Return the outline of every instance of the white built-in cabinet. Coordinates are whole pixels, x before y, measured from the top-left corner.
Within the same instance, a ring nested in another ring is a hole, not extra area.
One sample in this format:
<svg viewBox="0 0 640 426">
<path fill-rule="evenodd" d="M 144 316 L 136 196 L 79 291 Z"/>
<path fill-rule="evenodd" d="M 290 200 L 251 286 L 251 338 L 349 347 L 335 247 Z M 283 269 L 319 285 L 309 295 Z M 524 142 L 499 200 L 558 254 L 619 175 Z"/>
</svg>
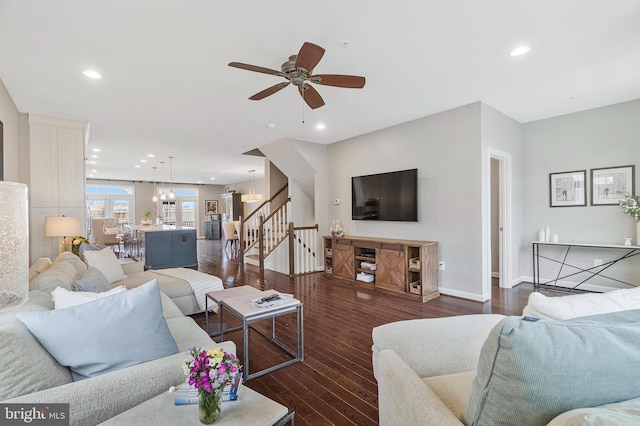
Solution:
<svg viewBox="0 0 640 426">
<path fill-rule="evenodd" d="M 60 216 L 81 217 L 81 234 L 86 236 L 85 223 L 85 148 L 88 135 L 88 123 L 27 114 L 23 117 L 21 135 L 28 141 L 23 144 L 27 164 L 30 201 L 30 263 L 41 257 L 55 258 L 58 253 L 58 238 L 44 236 L 45 216 Z"/>
</svg>

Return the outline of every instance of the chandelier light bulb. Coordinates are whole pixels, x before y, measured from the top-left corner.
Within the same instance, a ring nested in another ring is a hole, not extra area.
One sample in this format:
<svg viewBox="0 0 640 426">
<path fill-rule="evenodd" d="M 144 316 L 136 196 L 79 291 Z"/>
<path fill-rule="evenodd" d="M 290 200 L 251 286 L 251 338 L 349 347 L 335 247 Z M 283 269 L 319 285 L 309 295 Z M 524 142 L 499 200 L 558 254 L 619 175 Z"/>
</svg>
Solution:
<svg viewBox="0 0 640 426">
<path fill-rule="evenodd" d="M 154 203 L 158 201 L 156 183 L 156 171 L 157 167 L 155 166 L 153 166 L 154 173 L 153 192 L 152 202 L 154 202 Z"/>
</svg>

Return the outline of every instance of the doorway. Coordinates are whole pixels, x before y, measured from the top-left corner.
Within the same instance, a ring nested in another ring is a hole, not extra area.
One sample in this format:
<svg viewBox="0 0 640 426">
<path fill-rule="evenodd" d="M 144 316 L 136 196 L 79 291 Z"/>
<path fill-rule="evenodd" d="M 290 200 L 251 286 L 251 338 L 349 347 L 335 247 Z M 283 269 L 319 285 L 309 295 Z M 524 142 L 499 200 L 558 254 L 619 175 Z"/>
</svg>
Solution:
<svg viewBox="0 0 640 426">
<path fill-rule="evenodd" d="M 492 279 L 497 277 L 499 288 L 512 288 L 511 267 L 512 214 L 511 209 L 511 154 L 492 148 L 487 148 L 485 189 L 486 199 L 484 205 L 485 212 L 484 235 L 483 255 L 484 263 L 483 291 L 490 299 Z"/>
</svg>

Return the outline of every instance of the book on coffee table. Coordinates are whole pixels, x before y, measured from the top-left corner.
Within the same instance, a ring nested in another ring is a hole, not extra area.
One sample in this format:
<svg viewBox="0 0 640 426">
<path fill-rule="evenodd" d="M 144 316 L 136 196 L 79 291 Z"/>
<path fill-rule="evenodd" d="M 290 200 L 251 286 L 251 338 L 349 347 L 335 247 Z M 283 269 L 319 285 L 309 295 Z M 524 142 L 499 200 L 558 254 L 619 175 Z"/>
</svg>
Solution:
<svg viewBox="0 0 640 426">
<path fill-rule="evenodd" d="M 174 405 L 182 405 L 197 404 L 199 399 L 198 391 L 195 387 L 188 385 L 188 378 L 180 387 L 177 391 L 175 391 Z M 242 382 L 242 373 L 240 372 L 234 375 L 233 379 L 226 384 L 221 397 L 221 401 L 235 401 L 238 397 L 238 392 Z"/>
</svg>

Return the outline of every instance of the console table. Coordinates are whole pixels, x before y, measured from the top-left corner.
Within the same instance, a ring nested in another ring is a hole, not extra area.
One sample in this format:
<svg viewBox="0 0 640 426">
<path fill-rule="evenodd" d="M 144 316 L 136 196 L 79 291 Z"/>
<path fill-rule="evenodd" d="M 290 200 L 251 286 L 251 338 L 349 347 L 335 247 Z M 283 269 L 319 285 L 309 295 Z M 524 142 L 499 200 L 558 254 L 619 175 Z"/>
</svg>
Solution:
<svg viewBox="0 0 640 426">
<path fill-rule="evenodd" d="M 351 236 L 324 236 L 324 273 L 333 277 L 349 281 L 355 284 L 424 302 L 439 296 L 438 285 L 438 243 L 430 241 L 399 240 Z"/>
<path fill-rule="evenodd" d="M 639 286 L 640 282 L 630 282 L 615 277 L 608 274 L 611 267 L 615 265 L 629 260 L 640 254 L 640 246 L 632 246 L 604 244 L 544 242 L 537 241 L 532 243 L 533 255 L 533 278 L 535 290 L 544 289 L 569 292 L 598 292 L 594 290 L 590 290 L 579 287 L 585 284 L 591 284 L 589 281 L 596 277 L 602 278 L 612 284 L 619 285 L 611 289 L 622 288 L 629 288 Z M 572 249 L 597 250 L 604 250 L 611 251 L 613 257 L 599 265 L 587 267 L 578 265 L 567 260 Z M 540 259 L 560 265 L 557 273 L 554 278 L 541 279 L 540 272 Z M 542 249 L 556 246 L 563 249 L 557 259 L 541 253 Z M 557 284 L 569 278 L 576 278 L 581 274 L 585 274 L 587 278 L 582 278 L 571 283 L 570 287 Z"/>
</svg>

